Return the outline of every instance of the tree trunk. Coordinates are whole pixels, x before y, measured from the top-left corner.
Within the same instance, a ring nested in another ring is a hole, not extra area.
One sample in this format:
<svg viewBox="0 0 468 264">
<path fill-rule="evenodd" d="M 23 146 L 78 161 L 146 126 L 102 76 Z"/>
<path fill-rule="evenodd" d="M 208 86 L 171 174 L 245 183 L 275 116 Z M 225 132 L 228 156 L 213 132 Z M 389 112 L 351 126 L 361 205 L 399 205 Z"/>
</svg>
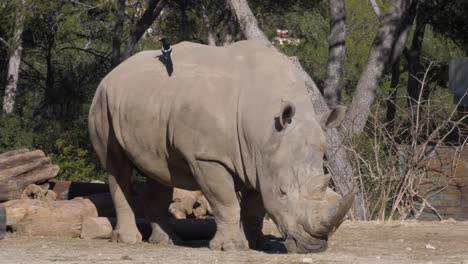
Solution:
<svg viewBox="0 0 468 264">
<path fill-rule="evenodd" d="M 112 67 L 114 67 L 120 64 L 121 58 L 121 40 L 122 36 L 125 17 L 125 5 L 126 1 L 124 0 L 117 0 L 116 2 L 118 6 L 118 7 L 115 14 L 116 18 L 115 23 L 113 36 L 112 43 Z"/>
<path fill-rule="evenodd" d="M 206 8 L 204 4 L 201 4 L 202 12 L 203 22 L 207 31 L 207 41 L 209 46 L 216 46 L 216 36 L 212 25 L 208 16 L 206 12 L 207 12 Z"/>
<path fill-rule="evenodd" d="M 166 4 L 166 0 L 148 0 L 148 6 L 142 16 L 137 22 L 133 28 L 128 39 L 126 48 L 123 56 L 121 60 L 122 62 L 131 56 L 136 45 L 148 28 L 152 25 L 154 21 L 160 14 Z"/>
<path fill-rule="evenodd" d="M 392 134 L 394 126 L 394 123 L 396 111 L 396 106 L 397 94 L 400 77 L 400 59 L 398 59 L 392 66 L 391 84 L 390 87 L 389 94 L 387 100 L 387 104 L 386 121 L 387 125 L 386 125 L 388 132 Z"/>
<path fill-rule="evenodd" d="M 5 114 L 9 114 L 13 112 L 14 108 L 16 94 L 19 76 L 20 63 L 21 61 L 23 48 L 22 43 L 22 36 L 24 24 L 24 15 L 19 7 L 16 15 L 15 30 L 13 36 L 10 43 L 10 56 L 8 66 L 7 84 L 4 95 L 3 100 L 3 109 L 2 109 Z M 25 4 L 23 0 L 23 5 Z"/>
<path fill-rule="evenodd" d="M 341 99 L 341 93 L 343 85 L 343 66 L 346 52 L 345 45 L 345 36 L 346 32 L 345 23 L 345 9 L 344 0 L 329 0 L 330 29 L 329 42 L 329 50 L 324 92 L 325 99 L 329 107 L 334 109 Z"/>
<path fill-rule="evenodd" d="M 333 179 L 336 185 L 338 191 L 341 195 L 345 194 L 355 186 L 354 176 L 352 167 L 347 158 L 345 149 L 344 150 L 340 133 L 335 129 L 330 129 L 326 131 L 327 135 L 327 142 L 330 147 L 327 151 L 326 155 L 329 161 L 329 165 L 333 173 Z M 258 27 L 256 20 L 247 4 L 246 0 L 227 0 L 230 4 L 232 10 L 240 23 L 244 23 L 244 26 L 240 25 L 242 30 L 247 29 L 249 30 L 243 34 L 249 39 L 253 39 L 265 44 L 267 46 L 271 47 L 272 45 L 263 33 Z M 297 58 L 293 57 L 291 59 L 301 73 L 306 85 L 313 106 L 316 113 L 322 113 L 328 111 L 329 109 L 324 99 L 315 83 L 305 70 L 301 66 Z M 351 212 L 354 219 L 366 219 L 368 212 L 362 192 L 356 195 L 354 204 Z"/>
<path fill-rule="evenodd" d="M 363 131 L 370 112 L 370 107 L 374 100 L 377 87 L 386 67 L 399 57 L 406 41 L 408 34 L 408 28 L 411 26 L 414 19 L 414 12 L 417 1 L 413 0 L 395 0 L 386 15 L 382 18 L 382 22 L 370 50 L 367 64 L 360 78 L 355 91 L 352 102 L 344 122 L 344 127 L 349 131 L 355 133 L 359 133 Z"/>
<path fill-rule="evenodd" d="M 380 9 L 375 0 L 369 0 L 369 2 L 375 14 L 380 21 L 381 16 L 381 12 Z"/>
<path fill-rule="evenodd" d="M 258 23 L 248 4 L 246 0 L 227 0 L 227 2 L 234 14 L 240 26 L 241 30 L 244 34 L 247 39 L 255 40 L 269 47 L 273 45 L 271 43 L 261 29 L 258 27 Z"/>
<path fill-rule="evenodd" d="M 418 103 L 421 99 L 420 97 L 422 87 L 422 81 L 424 77 L 425 71 L 420 59 L 422 50 L 422 44 L 423 44 L 426 22 L 427 21 L 423 15 L 418 15 L 416 19 L 416 27 L 413 36 L 412 43 L 410 49 L 407 53 L 406 57 L 408 62 L 408 82 L 407 86 L 408 100 L 408 106 L 412 114 L 416 111 L 412 108 L 417 107 Z"/>
</svg>

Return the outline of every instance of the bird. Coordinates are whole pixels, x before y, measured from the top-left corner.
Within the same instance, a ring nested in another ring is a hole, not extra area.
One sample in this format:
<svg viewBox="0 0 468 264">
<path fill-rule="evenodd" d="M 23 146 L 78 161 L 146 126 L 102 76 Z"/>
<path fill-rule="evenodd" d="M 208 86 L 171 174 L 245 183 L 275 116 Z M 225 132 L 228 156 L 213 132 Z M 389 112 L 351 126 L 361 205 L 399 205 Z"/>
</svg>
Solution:
<svg viewBox="0 0 468 264">
<path fill-rule="evenodd" d="M 168 41 L 167 37 L 161 37 L 160 40 L 162 44 L 161 50 L 162 54 L 167 61 L 169 61 L 171 58 L 172 48 L 169 43 L 169 39 Z"/>
</svg>

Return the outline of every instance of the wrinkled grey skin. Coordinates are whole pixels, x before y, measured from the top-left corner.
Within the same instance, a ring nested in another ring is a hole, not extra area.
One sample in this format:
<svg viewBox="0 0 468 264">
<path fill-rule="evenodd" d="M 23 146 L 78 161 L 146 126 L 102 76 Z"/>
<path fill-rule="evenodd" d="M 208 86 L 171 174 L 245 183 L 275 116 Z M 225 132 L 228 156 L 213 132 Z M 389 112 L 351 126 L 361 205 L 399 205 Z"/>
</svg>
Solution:
<svg viewBox="0 0 468 264">
<path fill-rule="evenodd" d="M 158 58 L 160 51 L 147 51 L 136 54 L 113 70 L 101 83 L 96 92 L 89 114 L 89 129 L 92 143 L 103 166 L 109 173 L 109 183 L 117 215 L 117 224 L 113 234 L 115 240 L 128 243 L 141 242 L 141 235 L 136 227 L 134 214 L 128 202 L 130 179 L 134 166 L 148 176 L 144 203 L 147 217 L 153 229 L 149 242 L 171 244 L 179 240 L 167 225 L 168 209 L 174 187 L 192 190 L 201 189 L 212 206 L 218 231 L 210 243 L 211 249 L 240 250 L 262 246 L 262 221 L 265 211 L 272 217 L 285 239 L 288 251 L 303 253 L 326 250 L 328 238 L 342 221 L 352 202 L 352 193 L 343 199 L 328 187 L 329 176 L 324 175 L 322 160 L 326 148 L 323 128 L 338 126 L 344 115 L 344 107 L 317 117 L 314 112 L 301 76 L 289 59 L 275 50 L 250 41 L 242 41 L 227 47 L 212 47 L 186 42 L 174 45 L 172 58 L 174 73 L 169 77 L 164 66 Z M 242 192 L 240 204 L 236 191 Z"/>
</svg>

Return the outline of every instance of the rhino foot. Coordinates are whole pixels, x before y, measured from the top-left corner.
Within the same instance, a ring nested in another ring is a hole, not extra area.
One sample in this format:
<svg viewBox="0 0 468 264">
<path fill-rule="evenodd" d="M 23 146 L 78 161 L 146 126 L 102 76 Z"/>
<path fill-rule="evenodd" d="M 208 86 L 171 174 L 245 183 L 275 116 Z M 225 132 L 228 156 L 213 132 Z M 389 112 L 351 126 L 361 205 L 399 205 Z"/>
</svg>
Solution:
<svg viewBox="0 0 468 264">
<path fill-rule="evenodd" d="M 181 244 L 181 240 L 177 235 L 173 233 L 169 235 L 165 232 L 153 229 L 153 231 L 149 239 L 148 240 L 149 243 L 163 245 L 176 245 Z"/>
<path fill-rule="evenodd" d="M 129 228 L 127 229 L 117 229 L 113 231 L 112 236 L 112 241 L 115 241 L 121 243 L 133 244 L 140 243 L 142 240 L 142 236 L 140 232 L 136 228 L 133 230 Z"/>
<path fill-rule="evenodd" d="M 209 244 L 209 248 L 213 250 L 232 251 L 244 251 L 249 250 L 249 246 L 247 240 L 244 239 L 239 237 L 238 239 L 228 238 L 229 239 L 224 239 L 217 235 L 212 239 Z"/>
</svg>

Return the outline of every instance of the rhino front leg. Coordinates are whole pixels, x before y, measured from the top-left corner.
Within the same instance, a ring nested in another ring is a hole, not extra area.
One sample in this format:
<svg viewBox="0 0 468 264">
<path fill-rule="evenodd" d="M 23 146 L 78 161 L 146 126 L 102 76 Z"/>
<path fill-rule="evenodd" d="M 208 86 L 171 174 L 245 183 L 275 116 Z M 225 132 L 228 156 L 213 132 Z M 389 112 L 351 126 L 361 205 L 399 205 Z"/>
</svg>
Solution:
<svg viewBox="0 0 468 264">
<path fill-rule="evenodd" d="M 263 225 L 263 221 L 265 214 L 265 209 L 263 203 L 262 198 L 260 193 L 254 190 L 246 189 L 241 192 L 241 220 L 243 229 L 246 236 L 248 240 L 250 248 L 255 249 L 265 249 L 265 243 L 266 241 L 262 231 Z"/>
<path fill-rule="evenodd" d="M 165 186 L 147 177 L 144 195 L 144 200 L 145 214 L 152 228 L 152 233 L 148 241 L 148 242 L 156 244 L 165 244 L 167 245 L 180 244 L 180 239 L 171 229 L 168 224 L 168 219 L 169 215 L 168 210 L 170 203 L 172 202 L 173 188 Z"/>
<path fill-rule="evenodd" d="M 201 188 L 205 196 L 212 207 L 217 227 L 217 231 L 214 237 L 209 244 L 210 249 L 219 250 L 248 250 L 248 243 L 246 239 L 240 223 L 240 206 L 236 194 L 232 175 L 219 163 L 207 161 L 196 161 L 195 168 L 197 181 Z"/>
</svg>

